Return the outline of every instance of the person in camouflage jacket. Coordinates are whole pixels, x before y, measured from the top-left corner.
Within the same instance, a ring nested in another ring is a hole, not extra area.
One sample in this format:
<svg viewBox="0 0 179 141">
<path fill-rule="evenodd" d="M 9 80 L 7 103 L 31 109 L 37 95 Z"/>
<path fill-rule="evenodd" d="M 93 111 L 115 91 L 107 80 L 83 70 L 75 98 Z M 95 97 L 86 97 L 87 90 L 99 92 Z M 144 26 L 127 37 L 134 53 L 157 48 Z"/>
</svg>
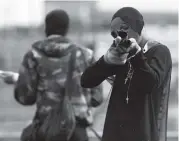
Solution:
<svg viewBox="0 0 179 141">
<path fill-rule="evenodd" d="M 65 36 L 67 32 L 69 23 L 69 19 L 67 13 L 61 10 L 55 10 L 47 14 L 45 21 L 46 27 L 46 32 L 47 38 L 43 40 L 35 42 L 30 50 L 25 54 L 19 71 L 19 75 L 16 83 L 15 84 L 14 94 L 15 98 L 20 104 L 25 105 L 32 105 L 36 103 L 37 107 L 37 111 L 34 120 L 38 117 L 42 117 L 52 109 L 54 105 L 60 101 L 61 95 L 64 91 L 66 76 L 67 72 L 66 68 L 61 68 L 68 65 L 67 64 L 69 60 L 69 56 L 72 50 L 76 50 L 75 70 L 72 70 L 73 72 L 74 83 L 72 84 L 75 88 L 72 97 L 71 101 L 74 107 L 77 123 L 76 128 L 72 136 L 71 141 L 87 141 L 88 139 L 86 129 L 92 122 L 91 107 L 96 107 L 100 105 L 103 101 L 102 90 L 101 86 L 91 89 L 85 89 L 80 86 L 80 78 L 82 73 L 85 69 L 90 63 L 92 59 L 92 51 L 89 49 L 79 46 L 81 45 L 74 44 L 68 39 Z"/>
</svg>

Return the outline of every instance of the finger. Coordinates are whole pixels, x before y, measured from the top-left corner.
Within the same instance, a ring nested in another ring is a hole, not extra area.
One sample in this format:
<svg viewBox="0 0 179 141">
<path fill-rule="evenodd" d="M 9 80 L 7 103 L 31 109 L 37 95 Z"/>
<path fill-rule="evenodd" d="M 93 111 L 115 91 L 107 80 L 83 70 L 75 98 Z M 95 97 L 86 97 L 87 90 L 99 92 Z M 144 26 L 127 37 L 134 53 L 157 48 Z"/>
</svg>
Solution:
<svg viewBox="0 0 179 141">
<path fill-rule="evenodd" d="M 122 53 L 126 53 L 127 52 L 127 48 L 120 46 L 117 47 L 118 52 Z"/>
<path fill-rule="evenodd" d="M 128 52 L 128 48 L 122 46 L 120 47 L 123 52 L 126 53 Z"/>
<path fill-rule="evenodd" d="M 141 47 L 139 46 L 137 42 L 133 42 L 130 47 L 130 52 L 134 54 L 136 54 L 141 51 Z"/>
<path fill-rule="evenodd" d="M 126 50 L 126 52 L 130 52 L 131 48 L 132 47 L 128 47 Z"/>
<path fill-rule="evenodd" d="M 133 43 L 137 43 L 137 41 L 133 38 L 128 39 Z"/>
<path fill-rule="evenodd" d="M 134 48 L 137 44 L 134 42 L 130 45 L 130 48 Z"/>
<path fill-rule="evenodd" d="M 119 35 L 118 38 L 117 36 L 114 40 L 117 47 L 120 43 L 122 39 Z"/>
</svg>

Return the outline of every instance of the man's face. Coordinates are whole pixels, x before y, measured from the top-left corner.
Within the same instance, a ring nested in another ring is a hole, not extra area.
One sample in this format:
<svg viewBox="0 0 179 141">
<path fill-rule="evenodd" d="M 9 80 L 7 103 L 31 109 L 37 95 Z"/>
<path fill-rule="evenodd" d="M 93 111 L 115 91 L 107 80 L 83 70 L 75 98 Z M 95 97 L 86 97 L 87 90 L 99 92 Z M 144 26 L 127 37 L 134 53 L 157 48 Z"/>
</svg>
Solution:
<svg viewBox="0 0 179 141">
<path fill-rule="evenodd" d="M 112 19 L 111 26 L 111 32 L 113 32 L 122 31 L 120 30 L 127 32 L 128 36 L 128 38 L 132 38 L 136 39 L 137 43 L 138 42 L 140 37 L 139 34 L 132 29 L 131 29 L 129 25 L 127 25 L 124 21 L 123 22 L 121 18 L 118 17 L 116 18 L 113 20 Z"/>
</svg>

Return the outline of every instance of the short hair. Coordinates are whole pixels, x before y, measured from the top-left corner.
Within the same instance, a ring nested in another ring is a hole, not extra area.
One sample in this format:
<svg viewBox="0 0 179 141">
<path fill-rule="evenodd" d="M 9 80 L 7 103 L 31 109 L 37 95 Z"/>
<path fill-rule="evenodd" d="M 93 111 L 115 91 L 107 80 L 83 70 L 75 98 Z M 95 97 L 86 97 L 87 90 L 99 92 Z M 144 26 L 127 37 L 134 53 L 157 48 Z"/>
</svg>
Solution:
<svg viewBox="0 0 179 141">
<path fill-rule="evenodd" d="M 59 9 L 55 9 L 57 10 L 54 10 L 48 13 L 45 18 L 45 31 L 47 36 L 55 34 L 64 36 L 67 32 L 69 27 L 69 17 L 66 11 Z"/>
<path fill-rule="evenodd" d="M 142 14 L 136 9 L 132 7 L 124 7 L 120 9 L 113 15 L 112 20 L 118 17 L 120 18 L 126 23 L 135 31 L 140 35 L 144 26 L 144 20 Z"/>
</svg>

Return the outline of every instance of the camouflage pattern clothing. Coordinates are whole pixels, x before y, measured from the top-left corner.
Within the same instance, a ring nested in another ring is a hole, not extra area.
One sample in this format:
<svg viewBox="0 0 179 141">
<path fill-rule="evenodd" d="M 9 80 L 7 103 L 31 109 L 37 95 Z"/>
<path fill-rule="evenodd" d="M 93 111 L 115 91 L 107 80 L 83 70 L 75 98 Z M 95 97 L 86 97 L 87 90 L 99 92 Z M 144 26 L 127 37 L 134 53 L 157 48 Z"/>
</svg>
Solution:
<svg viewBox="0 0 179 141">
<path fill-rule="evenodd" d="M 76 116 L 87 116 L 89 111 L 88 107 L 95 107 L 101 104 L 102 100 L 102 88 L 101 86 L 91 89 L 85 89 L 80 86 L 80 79 L 81 75 L 84 70 L 88 65 L 92 58 L 92 51 L 88 49 L 72 43 L 66 38 L 58 35 L 52 35 L 44 40 L 35 42 L 32 47 L 24 56 L 19 72 L 19 77 L 17 82 L 15 85 L 15 93 L 14 91 L 15 98 L 18 102 L 24 105 L 31 105 L 36 103 L 37 107 L 37 112 L 41 115 L 48 113 L 61 99 L 63 92 L 64 94 L 64 89 L 66 80 L 67 68 L 70 55 L 72 50 L 76 50 L 75 70 L 73 70 L 73 77 L 74 83 L 72 83 L 73 87 L 73 93 L 71 101 L 74 106 Z"/>
</svg>

